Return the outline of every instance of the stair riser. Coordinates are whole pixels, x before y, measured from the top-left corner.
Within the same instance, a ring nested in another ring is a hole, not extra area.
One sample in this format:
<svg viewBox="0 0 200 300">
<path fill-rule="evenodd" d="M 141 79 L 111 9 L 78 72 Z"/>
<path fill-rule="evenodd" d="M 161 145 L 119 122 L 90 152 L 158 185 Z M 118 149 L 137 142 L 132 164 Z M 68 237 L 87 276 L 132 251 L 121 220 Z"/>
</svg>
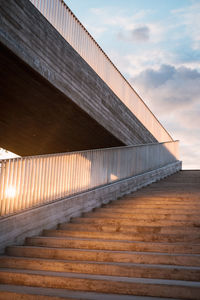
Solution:
<svg viewBox="0 0 200 300">
<path fill-rule="evenodd" d="M 4 272 L 0 272 L 0 283 L 7 284 L 13 284 L 29 286 L 57 288 L 83 291 L 87 291 L 118 294 L 136 295 L 147 296 L 179 298 L 180 299 L 199 299 L 200 288 L 196 287 L 172 286 L 165 286 L 158 284 L 149 284 L 128 282 L 114 281 L 111 282 L 106 280 L 84 279 L 56 276 L 47 276 L 27 274 L 23 274 Z"/>
<path fill-rule="evenodd" d="M 115 233 L 93 232 L 85 232 L 61 230 L 46 230 L 43 232 L 43 236 L 52 237 L 72 237 L 85 238 L 106 239 L 114 240 L 129 241 L 134 241 L 161 242 L 173 243 L 178 242 L 191 242 L 195 244 L 196 244 L 200 243 L 200 235 L 183 235 L 171 236 L 173 235 L 151 234 L 147 234 L 149 233 L 143 234 L 125 234 Z"/>
<path fill-rule="evenodd" d="M 167 265 L 190 266 L 200 266 L 200 257 L 193 256 L 175 255 L 159 255 L 159 253 L 155 254 L 138 254 L 122 252 L 122 253 L 113 252 L 93 251 L 89 252 L 85 251 L 81 251 L 74 249 L 72 250 L 64 249 L 32 248 L 27 248 L 8 247 L 6 254 L 12 256 L 17 256 L 22 257 L 54 259 L 72 260 L 73 261 L 77 260 L 82 261 L 107 262 L 137 263 L 140 264 L 162 264 Z"/>
<path fill-rule="evenodd" d="M 82 273 L 89 274 L 115 276 L 143 278 L 155 278 L 177 280 L 200 281 L 200 270 L 179 269 L 171 267 L 172 268 L 162 268 L 154 267 L 154 268 L 142 266 L 124 266 L 103 264 L 72 262 L 66 262 L 38 260 L 31 259 L 29 260 L 21 258 L 8 258 L 0 260 L 0 268 L 12 268 L 16 269 L 48 271 L 63 272 Z"/>
<path fill-rule="evenodd" d="M 64 238 L 66 239 L 42 238 L 26 238 L 26 245 L 35 246 L 51 247 L 55 247 L 60 248 L 60 247 L 69 248 L 98 250 L 102 250 L 125 251 L 131 251 L 154 252 L 163 252 L 173 253 L 196 254 L 200 254 L 200 245 L 188 245 L 176 244 L 148 243 L 132 242 L 134 243 L 128 242 L 129 243 L 123 242 L 113 242 L 97 240 L 91 241 L 93 240 L 80 240 L 70 239 Z"/>
</svg>

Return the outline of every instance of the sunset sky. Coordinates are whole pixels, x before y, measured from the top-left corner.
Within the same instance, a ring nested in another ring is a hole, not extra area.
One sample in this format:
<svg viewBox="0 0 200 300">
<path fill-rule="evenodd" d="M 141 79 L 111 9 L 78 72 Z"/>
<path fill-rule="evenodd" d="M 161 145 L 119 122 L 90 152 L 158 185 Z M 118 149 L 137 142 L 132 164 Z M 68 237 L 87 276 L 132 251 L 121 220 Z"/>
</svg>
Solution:
<svg viewBox="0 0 200 300">
<path fill-rule="evenodd" d="M 103 0 L 65 0 L 66 3 L 92 35 L 107 54 L 140 95 L 152 111 L 170 133 L 174 139 L 180 140 L 180 148 L 181 160 L 183 160 L 183 168 L 187 168 L 200 169 L 200 0 L 111 0 L 107 1 Z"/>
</svg>

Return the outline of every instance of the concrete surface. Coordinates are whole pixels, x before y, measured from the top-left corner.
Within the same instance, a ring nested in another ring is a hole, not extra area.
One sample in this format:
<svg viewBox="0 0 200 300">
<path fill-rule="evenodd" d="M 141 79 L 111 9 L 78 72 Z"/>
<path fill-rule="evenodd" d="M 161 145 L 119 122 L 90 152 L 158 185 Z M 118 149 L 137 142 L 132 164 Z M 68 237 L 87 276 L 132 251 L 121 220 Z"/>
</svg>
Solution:
<svg viewBox="0 0 200 300">
<path fill-rule="evenodd" d="M 0 146 L 20 155 L 30 155 L 52 153 L 86 149 L 156 142 L 155 138 L 148 131 L 81 57 L 62 37 L 56 30 L 28 0 L 1 0 L 0 37 L 1 57 L 0 62 L 1 94 L 0 103 L 1 107 L 0 114 Z"/>
</svg>

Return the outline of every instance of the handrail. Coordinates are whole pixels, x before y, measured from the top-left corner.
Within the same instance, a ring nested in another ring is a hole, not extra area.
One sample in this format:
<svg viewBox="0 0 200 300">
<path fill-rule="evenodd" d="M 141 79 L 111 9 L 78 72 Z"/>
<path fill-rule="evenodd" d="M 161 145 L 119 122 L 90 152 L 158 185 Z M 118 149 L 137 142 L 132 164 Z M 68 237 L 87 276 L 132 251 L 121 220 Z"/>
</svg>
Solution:
<svg viewBox="0 0 200 300">
<path fill-rule="evenodd" d="M 30 0 L 37 8 L 58 31 L 65 39 L 94 70 L 128 108 L 152 134 L 157 140 L 159 142 L 172 141 L 173 139 L 162 125 L 125 78 L 94 39 L 64 2 L 63 0 Z"/>
<path fill-rule="evenodd" d="M 87 152 L 85 151 L 90 152 L 100 150 L 101 150 L 113 151 L 113 149 L 124 149 L 141 147 L 147 147 L 151 145 L 158 145 L 158 143 L 145 143 L 147 144 L 138 144 L 123 146 L 112 147 L 104 148 L 94 149 L 82 150 L 66 152 L 53 153 L 49 154 L 32 155 L 27 156 L 19 157 L 23 159 L 27 158 L 31 159 L 29 158 L 49 157 L 58 156 L 58 155 L 73 154 L 79 154 Z M 159 143 L 161 145 L 167 143 L 175 143 L 173 142 L 179 143 L 179 140 L 174 140 L 176 141 L 171 141 L 163 142 Z M 4 159 L 0 159 L 0 161 L 4 160 L 3 161 L 9 160 L 12 158 L 2 158 Z M 178 158 L 178 154 L 176 154 L 177 156 Z"/>
<path fill-rule="evenodd" d="M 154 170 L 178 160 L 178 141 L 171 142 L 122 147 L 114 148 L 102 149 L 46 155 L 1 160 L 0 187 L 0 216 L 6 216 L 27 209 L 54 201 L 78 193 L 92 189 L 99 186 L 107 184 L 153 170 Z"/>
</svg>

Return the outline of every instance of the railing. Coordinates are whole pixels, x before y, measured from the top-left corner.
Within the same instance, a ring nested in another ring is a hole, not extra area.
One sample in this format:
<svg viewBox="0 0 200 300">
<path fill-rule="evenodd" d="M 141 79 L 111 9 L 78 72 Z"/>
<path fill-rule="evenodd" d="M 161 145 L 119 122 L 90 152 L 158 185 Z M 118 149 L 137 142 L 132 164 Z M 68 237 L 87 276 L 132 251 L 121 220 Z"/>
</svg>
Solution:
<svg viewBox="0 0 200 300">
<path fill-rule="evenodd" d="M 38 156 L 1 160 L 0 189 L 0 216 L 4 216 L 26 209 L 46 203 L 100 186 L 150 171 L 171 163 L 178 159 L 178 141 L 174 142 L 169 142 L 158 144 L 151 144 L 113 148 L 94 150 Z"/>
<path fill-rule="evenodd" d="M 158 142 L 172 141 L 173 140 L 169 134 L 164 128 L 145 104 L 129 83 L 123 76 L 111 61 L 105 53 L 67 6 L 63 0 L 30 0 L 47 19 L 69 43 L 95 71 L 101 78 L 112 90 L 119 98 L 152 134 L 156 138 Z"/>
</svg>

